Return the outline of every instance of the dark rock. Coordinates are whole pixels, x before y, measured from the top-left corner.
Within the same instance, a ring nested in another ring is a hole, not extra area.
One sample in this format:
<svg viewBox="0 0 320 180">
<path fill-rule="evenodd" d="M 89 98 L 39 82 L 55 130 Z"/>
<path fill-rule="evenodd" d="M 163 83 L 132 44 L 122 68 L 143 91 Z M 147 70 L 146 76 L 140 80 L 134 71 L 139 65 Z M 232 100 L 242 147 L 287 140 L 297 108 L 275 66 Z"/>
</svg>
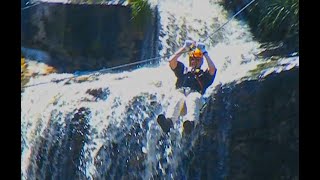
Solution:
<svg viewBox="0 0 320 180">
<path fill-rule="evenodd" d="M 91 95 L 95 97 L 97 101 L 99 99 L 106 100 L 110 94 L 110 90 L 108 88 L 103 90 L 104 89 L 100 88 L 98 89 L 88 89 L 86 92 L 86 93 Z"/>
<path fill-rule="evenodd" d="M 51 3 L 43 2 L 36 6 L 23 10 L 21 14 L 21 46 L 27 48 L 40 50 L 48 54 L 49 64 L 57 68 L 59 72 L 71 72 L 91 69 L 92 70 L 100 69 L 134 62 L 140 60 L 157 56 L 157 43 L 156 39 L 157 35 L 157 15 L 151 12 L 143 20 L 138 22 L 132 19 L 132 12 L 130 7 L 111 5 L 113 6 L 94 4 L 73 4 Z"/>
<path fill-rule="evenodd" d="M 204 135 L 200 136 L 197 145 L 194 147 L 196 156 L 192 159 L 199 159 L 191 161 L 190 171 L 195 171 L 196 167 L 201 166 L 201 170 L 198 175 L 207 179 L 299 179 L 299 68 L 295 68 L 288 71 L 272 74 L 263 79 L 258 80 L 244 81 L 238 84 L 232 83 L 217 87 L 216 93 L 212 96 L 215 98 L 210 100 L 207 107 L 202 114 L 202 121 L 204 125 Z M 191 179 L 196 174 L 190 174 Z M 206 159 L 206 161 L 201 161 L 201 159 Z"/>
</svg>

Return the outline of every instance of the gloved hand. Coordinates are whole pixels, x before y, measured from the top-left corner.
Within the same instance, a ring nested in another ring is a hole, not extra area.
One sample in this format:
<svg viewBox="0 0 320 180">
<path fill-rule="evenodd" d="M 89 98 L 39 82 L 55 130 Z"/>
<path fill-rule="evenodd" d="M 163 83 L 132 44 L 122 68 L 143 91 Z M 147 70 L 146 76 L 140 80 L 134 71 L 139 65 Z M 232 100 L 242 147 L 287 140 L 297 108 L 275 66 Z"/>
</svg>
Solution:
<svg viewBox="0 0 320 180">
<path fill-rule="evenodd" d="M 205 44 L 200 42 L 197 43 L 197 48 L 200 49 L 203 54 L 207 53 L 206 49 L 205 48 Z"/>
<path fill-rule="evenodd" d="M 184 45 L 183 48 L 188 51 L 190 51 L 195 47 L 196 43 L 195 41 L 191 40 L 186 40 Z"/>
</svg>

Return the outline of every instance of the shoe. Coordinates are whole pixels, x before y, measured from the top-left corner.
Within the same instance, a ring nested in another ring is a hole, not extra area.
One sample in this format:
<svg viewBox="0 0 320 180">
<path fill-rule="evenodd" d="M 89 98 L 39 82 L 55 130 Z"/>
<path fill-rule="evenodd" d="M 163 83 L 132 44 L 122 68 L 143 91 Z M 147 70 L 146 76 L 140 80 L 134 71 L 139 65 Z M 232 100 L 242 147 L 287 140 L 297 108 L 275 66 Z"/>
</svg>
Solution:
<svg viewBox="0 0 320 180">
<path fill-rule="evenodd" d="M 184 133 L 186 134 L 190 134 L 194 128 L 194 122 L 192 121 L 187 120 L 183 123 Z"/>
<path fill-rule="evenodd" d="M 171 119 L 170 118 L 166 118 L 163 114 L 160 114 L 157 119 L 157 121 L 161 128 L 165 133 L 168 133 L 170 130 L 170 128 L 173 128 L 173 123 Z"/>
</svg>

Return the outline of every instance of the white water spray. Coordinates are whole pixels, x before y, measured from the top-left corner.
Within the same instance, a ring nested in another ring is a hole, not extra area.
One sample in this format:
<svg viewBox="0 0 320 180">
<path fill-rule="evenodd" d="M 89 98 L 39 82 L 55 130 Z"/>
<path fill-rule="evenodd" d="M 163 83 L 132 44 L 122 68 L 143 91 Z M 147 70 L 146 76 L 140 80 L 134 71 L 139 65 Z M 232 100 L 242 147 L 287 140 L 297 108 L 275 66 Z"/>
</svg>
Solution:
<svg viewBox="0 0 320 180">
<path fill-rule="evenodd" d="M 132 176 L 136 175 L 143 179 L 151 179 L 160 175 L 169 178 L 176 177 L 184 173 L 177 170 L 183 153 L 188 150 L 183 146 L 181 138 L 177 132 L 172 132 L 169 139 L 161 139 L 161 132 L 155 121 L 156 115 L 166 110 L 173 97 L 171 92 L 175 91 L 175 76 L 164 59 L 159 67 L 138 69 L 131 72 L 124 72 L 116 74 L 106 74 L 84 78 L 68 79 L 55 83 L 54 82 L 26 88 L 22 94 L 21 101 L 21 138 L 22 148 L 21 161 L 22 179 L 35 179 L 38 170 L 43 177 L 48 173 L 46 169 L 38 167 L 50 164 L 50 157 L 42 159 L 43 163 L 36 165 L 37 161 L 36 155 L 41 148 L 45 152 L 57 152 L 61 154 L 59 150 L 53 151 L 54 147 L 39 147 L 45 138 L 50 142 L 55 142 L 57 137 L 60 145 L 69 141 L 63 140 L 68 130 L 62 129 L 70 125 L 66 121 L 76 116 L 75 110 L 83 107 L 89 109 L 90 113 L 88 117 L 89 133 L 85 135 L 83 148 L 80 154 L 80 163 L 84 168 L 79 168 L 79 172 L 89 179 L 110 177 L 116 179 L 121 173 L 111 169 L 117 167 L 133 167 L 137 164 L 143 164 L 142 172 L 134 172 Z M 161 30 L 159 38 L 162 46 L 160 53 L 161 57 L 174 52 L 183 45 L 184 40 L 191 38 L 195 40 L 204 38 L 228 20 L 228 14 L 217 1 L 196 0 L 181 0 L 173 1 L 168 0 L 154 1 L 149 1 L 154 4 L 158 5 L 160 16 Z M 251 69 L 255 68 L 259 61 L 255 55 L 261 51 L 258 42 L 253 41 L 252 36 L 249 32 L 247 25 L 236 20 L 232 20 L 220 31 L 205 41 L 207 49 L 218 70 L 215 81 L 206 92 L 205 96 L 212 94 L 214 87 L 219 83 L 227 83 L 241 78 Z M 54 79 L 61 79 L 73 76 L 70 74 L 50 74 L 52 75 L 31 78 L 29 84 L 34 84 L 44 82 L 49 82 Z M 119 157 L 127 164 L 111 161 L 118 158 L 121 148 L 126 149 L 129 154 L 125 157 Z M 147 127 L 147 132 L 131 133 L 132 127 L 138 129 Z M 101 95 L 97 97 L 89 93 L 93 90 L 99 91 Z M 56 132 L 47 130 L 54 126 L 58 127 Z M 179 59 L 186 64 L 186 55 Z M 129 149 L 134 145 L 138 145 L 138 149 Z M 114 148 L 115 153 L 108 149 L 110 147 Z M 59 165 L 59 159 L 54 162 Z M 57 164 L 53 169 L 59 169 Z M 112 125 L 114 131 L 109 130 Z M 137 138 L 130 141 L 126 139 Z M 203 68 L 207 68 L 206 62 Z"/>
</svg>

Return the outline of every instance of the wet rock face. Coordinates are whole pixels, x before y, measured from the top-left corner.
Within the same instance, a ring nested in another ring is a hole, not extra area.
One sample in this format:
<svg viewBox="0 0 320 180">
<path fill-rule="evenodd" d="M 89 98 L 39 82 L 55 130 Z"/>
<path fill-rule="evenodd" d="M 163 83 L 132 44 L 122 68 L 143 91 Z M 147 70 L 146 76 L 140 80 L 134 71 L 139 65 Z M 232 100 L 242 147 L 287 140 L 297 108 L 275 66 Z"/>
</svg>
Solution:
<svg viewBox="0 0 320 180">
<path fill-rule="evenodd" d="M 106 100 L 110 94 L 110 90 L 108 88 L 104 89 L 101 88 L 97 89 L 89 89 L 85 92 L 91 95 L 96 99 L 94 100 L 100 100 L 98 99 L 105 100 Z"/>
<path fill-rule="evenodd" d="M 262 80 L 244 81 L 239 84 L 232 84 L 221 86 L 214 95 L 214 101 L 210 101 L 208 107 L 202 115 L 205 133 L 200 136 L 196 149 L 195 157 L 193 157 L 194 165 L 196 166 L 197 159 L 206 159 L 206 162 L 201 161 L 201 177 L 219 179 L 298 179 L 299 175 L 299 69 L 295 68 L 278 74 L 271 74 Z"/>
<path fill-rule="evenodd" d="M 255 179 L 298 179 L 299 173 L 299 108 L 299 69 L 285 72 L 278 74 L 274 74 L 258 84 L 248 82 L 241 85 L 230 94 L 232 104 L 237 104 L 239 108 L 234 108 L 230 140 L 230 179 L 246 179 L 250 178 Z"/>
<path fill-rule="evenodd" d="M 136 23 L 137 21 L 131 19 L 132 15 L 130 7 L 122 6 L 112 6 L 93 4 L 74 4 L 46 3 L 44 2 L 40 4 L 24 10 L 21 15 L 21 47 L 43 50 L 49 54 L 50 63 L 60 71 L 65 72 L 73 72 L 77 70 L 100 69 L 141 60 L 142 56 L 149 58 L 156 56 L 157 43 L 154 39 L 157 25 L 155 26 L 156 20 L 155 16 L 151 14 L 144 18 L 143 23 Z M 146 55 L 142 53 L 145 44 L 149 44 L 154 50 Z"/>
</svg>

